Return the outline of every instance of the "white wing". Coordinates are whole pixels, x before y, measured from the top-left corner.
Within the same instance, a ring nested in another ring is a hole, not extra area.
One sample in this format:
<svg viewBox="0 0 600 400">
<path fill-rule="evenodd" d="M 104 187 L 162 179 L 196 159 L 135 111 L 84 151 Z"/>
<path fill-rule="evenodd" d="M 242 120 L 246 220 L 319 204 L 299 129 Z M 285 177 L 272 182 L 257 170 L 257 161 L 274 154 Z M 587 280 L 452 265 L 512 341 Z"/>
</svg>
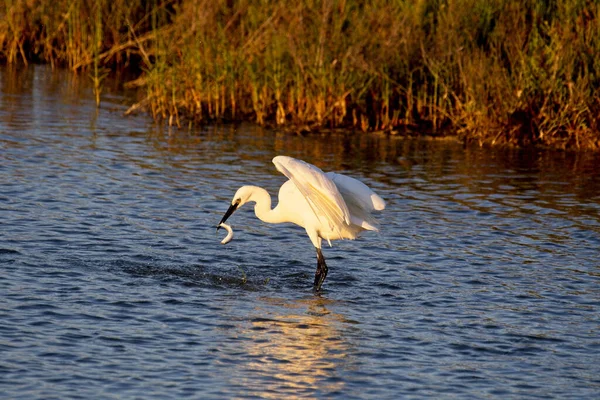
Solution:
<svg viewBox="0 0 600 400">
<path fill-rule="evenodd" d="M 342 196 L 350 211 L 352 224 L 362 227 L 364 229 L 377 231 L 378 222 L 371 214 L 372 211 L 385 209 L 385 201 L 362 182 L 350 177 L 332 172 L 325 174 L 334 182 Z"/>
<path fill-rule="evenodd" d="M 366 185 L 360 181 L 356 179 L 343 175 L 332 172 L 325 173 L 325 175 L 334 182 L 340 192 L 345 199 L 348 197 L 353 199 L 353 202 L 357 203 L 364 209 L 368 211 L 381 210 L 385 209 L 385 201 Z"/>
<path fill-rule="evenodd" d="M 300 160 L 285 156 L 277 156 L 272 160 L 277 169 L 293 182 L 300 192 L 307 200 L 313 211 L 319 220 L 323 223 L 327 223 L 332 230 L 339 232 L 342 227 L 351 223 L 349 210 L 343 198 L 334 182 L 319 168 Z"/>
</svg>

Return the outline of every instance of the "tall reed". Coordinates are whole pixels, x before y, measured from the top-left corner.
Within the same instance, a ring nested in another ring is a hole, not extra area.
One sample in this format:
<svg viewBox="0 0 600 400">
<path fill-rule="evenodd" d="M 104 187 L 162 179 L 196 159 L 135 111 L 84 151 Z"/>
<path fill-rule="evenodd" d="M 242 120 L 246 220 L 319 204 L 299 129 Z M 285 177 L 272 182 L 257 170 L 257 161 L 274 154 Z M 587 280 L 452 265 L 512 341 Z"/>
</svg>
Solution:
<svg viewBox="0 0 600 400">
<path fill-rule="evenodd" d="M 97 0 L 93 5 L 93 10 L 92 12 L 94 17 L 92 46 L 93 66 L 91 77 L 93 84 L 93 90 L 95 97 L 97 107 L 100 105 L 102 86 L 102 82 L 108 72 L 100 64 L 100 56 L 101 44 L 104 37 L 102 19 L 103 4 L 105 0 Z"/>
</svg>

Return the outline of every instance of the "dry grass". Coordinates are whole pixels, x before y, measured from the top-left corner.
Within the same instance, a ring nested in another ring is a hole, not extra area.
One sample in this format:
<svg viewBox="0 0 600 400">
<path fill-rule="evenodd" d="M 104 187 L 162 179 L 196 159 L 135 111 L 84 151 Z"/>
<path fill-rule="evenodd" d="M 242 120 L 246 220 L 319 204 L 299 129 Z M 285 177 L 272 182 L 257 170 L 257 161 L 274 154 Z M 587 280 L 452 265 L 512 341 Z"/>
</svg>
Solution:
<svg viewBox="0 0 600 400">
<path fill-rule="evenodd" d="M 552 2 L 505 0 L 369 0 L 276 1 L 224 0 L 155 1 L 127 0 L 57 0 L 51 3 L 38 0 L 6 0 L 0 9 L 0 58 L 8 63 L 47 62 L 89 72 L 99 99 L 105 68 L 136 68 L 141 76 L 130 84 L 143 88 L 146 97 L 134 108 L 148 108 L 156 118 L 168 119 L 174 125 L 185 119 L 202 122 L 221 120 L 252 120 L 260 124 L 285 126 L 295 130 L 318 130 L 341 127 L 365 131 L 417 131 L 435 135 L 456 134 L 467 141 L 525 146 L 529 145 L 596 150 L 600 148 L 600 3 L 590 0 L 556 0 Z"/>
</svg>

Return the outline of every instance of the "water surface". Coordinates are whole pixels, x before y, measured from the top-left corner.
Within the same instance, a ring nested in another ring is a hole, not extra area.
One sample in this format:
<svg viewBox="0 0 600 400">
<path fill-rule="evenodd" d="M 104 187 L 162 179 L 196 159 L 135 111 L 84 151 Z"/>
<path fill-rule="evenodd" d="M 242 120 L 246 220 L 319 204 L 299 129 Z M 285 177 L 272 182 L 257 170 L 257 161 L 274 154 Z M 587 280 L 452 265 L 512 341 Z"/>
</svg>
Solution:
<svg viewBox="0 0 600 400">
<path fill-rule="evenodd" d="M 37 66 L 19 71 L 0 69 L 0 393 L 10 399 L 127 398 L 440 398 L 597 398 L 600 392 L 600 189 L 599 158 L 595 155 L 467 148 L 458 144 L 362 134 L 295 136 L 245 125 L 172 130 L 152 124 L 146 116 L 123 117 L 129 95 L 107 86 L 101 108 L 97 111 L 87 79 Z M 262 185 L 274 195 L 284 180 L 269 160 L 282 153 L 361 179 L 387 200 L 380 233 L 367 233 L 360 240 L 339 242 L 324 251 L 330 270 L 321 296 L 310 291 L 316 263 L 313 247 L 301 227 L 262 224 L 247 206 L 231 218 L 235 239 L 224 247 L 214 229 L 239 185 Z"/>
</svg>

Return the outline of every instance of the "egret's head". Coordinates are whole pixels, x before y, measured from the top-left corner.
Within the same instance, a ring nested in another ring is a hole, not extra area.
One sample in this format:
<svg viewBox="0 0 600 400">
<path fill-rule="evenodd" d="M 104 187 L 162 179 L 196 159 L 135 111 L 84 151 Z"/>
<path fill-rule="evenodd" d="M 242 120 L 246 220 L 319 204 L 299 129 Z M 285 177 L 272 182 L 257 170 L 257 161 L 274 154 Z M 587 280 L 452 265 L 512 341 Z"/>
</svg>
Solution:
<svg viewBox="0 0 600 400">
<path fill-rule="evenodd" d="M 236 210 L 249 201 L 252 195 L 253 190 L 253 186 L 243 186 L 238 189 L 233 198 L 230 206 L 221 220 L 217 226 L 217 230 L 219 229 L 219 225 L 227 220 Z"/>
<path fill-rule="evenodd" d="M 232 206 L 237 203 L 238 203 L 238 208 L 250 201 L 251 198 L 255 188 L 254 186 L 241 186 L 236 192 L 232 200 Z"/>
</svg>

